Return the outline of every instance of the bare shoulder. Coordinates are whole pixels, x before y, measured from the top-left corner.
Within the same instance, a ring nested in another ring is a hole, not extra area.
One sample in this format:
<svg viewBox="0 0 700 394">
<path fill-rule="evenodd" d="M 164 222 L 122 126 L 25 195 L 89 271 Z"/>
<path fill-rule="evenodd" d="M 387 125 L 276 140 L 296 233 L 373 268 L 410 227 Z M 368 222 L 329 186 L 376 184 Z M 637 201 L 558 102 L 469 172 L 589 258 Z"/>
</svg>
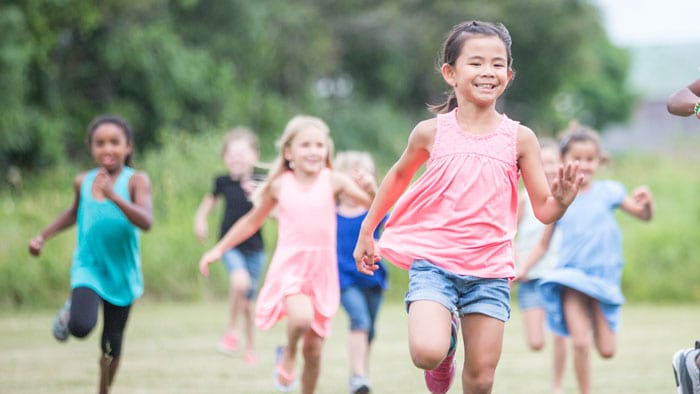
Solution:
<svg viewBox="0 0 700 394">
<path fill-rule="evenodd" d="M 150 179 L 147 173 L 142 171 L 134 171 L 134 172 L 130 179 L 130 183 L 134 182 L 132 183 L 135 185 L 144 185 L 146 186 L 150 185 Z"/>
<path fill-rule="evenodd" d="M 281 175 L 271 180 L 268 188 L 262 190 L 262 196 L 261 194 L 262 199 L 271 199 L 277 202 L 281 186 Z"/>
<path fill-rule="evenodd" d="M 79 190 L 88 171 L 84 171 L 80 173 L 79 173 L 74 177 L 73 184 L 74 189 Z"/>
<path fill-rule="evenodd" d="M 533 151 L 533 149 L 537 150 L 539 147 L 539 143 L 536 135 L 533 130 L 526 126 L 519 124 L 517 132 L 517 149 L 518 157 L 522 157 L 527 154 Z"/>
<path fill-rule="evenodd" d="M 411 133 L 411 140 L 415 141 L 415 142 L 424 146 L 428 146 L 432 145 L 436 132 L 437 128 L 437 118 L 431 118 L 419 122 L 414 128 Z"/>
</svg>

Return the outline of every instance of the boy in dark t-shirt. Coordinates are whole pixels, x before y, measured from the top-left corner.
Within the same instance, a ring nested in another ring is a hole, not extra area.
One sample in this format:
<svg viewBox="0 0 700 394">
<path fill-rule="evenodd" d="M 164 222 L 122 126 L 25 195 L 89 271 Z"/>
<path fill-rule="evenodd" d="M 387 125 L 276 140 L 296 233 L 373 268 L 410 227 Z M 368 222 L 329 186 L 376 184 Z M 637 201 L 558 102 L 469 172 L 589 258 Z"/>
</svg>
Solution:
<svg viewBox="0 0 700 394">
<path fill-rule="evenodd" d="M 253 206 L 250 197 L 256 184 L 253 174 L 254 167 L 259 158 L 258 139 L 249 129 L 237 128 L 225 135 L 222 151 L 223 160 L 228 170 L 228 174 L 216 177 L 213 191 L 205 195 L 195 215 L 194 232 L 200 243 L 206 242 L 208 231 L 207 217 L 219 199 L 223 198 L 225 202 L 224 214 L 221 221 L 219 239 L 223 236 L 234 223 L 248 212 Z M 264 246 L 261 234 L 259 230 L 236 248 L 229 249 L 223 256 L 222 261 L 228 273 L 230 285 L 229 302 L 229 322 L 228 327 L 218 344 L 218 349 L 224 353 L 231 355 L 238 349 L 238 332 L 237 325 L 238 315 L 243 316 L 246 339 L 246 349 L 243 360 L 247 363 L 254 363 L 257 359 L 254 343 L 254 301 L 265 260 Z"/>
</svg>

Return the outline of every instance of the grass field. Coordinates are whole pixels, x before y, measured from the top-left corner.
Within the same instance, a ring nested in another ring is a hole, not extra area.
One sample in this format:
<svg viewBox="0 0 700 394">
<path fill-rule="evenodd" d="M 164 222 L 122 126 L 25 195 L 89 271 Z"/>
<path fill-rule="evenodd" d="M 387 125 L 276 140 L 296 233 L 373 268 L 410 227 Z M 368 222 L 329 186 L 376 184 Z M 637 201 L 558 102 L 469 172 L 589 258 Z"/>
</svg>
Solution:
<svg viewBox="0 0 700 394">
<path fill-rule="evenodd" d="M 241 357 L 227 357 L 215 351 L 215 344 L 224 326 L 226 304 L 222 301 L 191 304 L 161 303 L 141 301 L 134 307 L 127 331 L 122 364 L 112 393 L 274 393 L 271 383 L 274 347 L 283 341 L 284 321 L 270 330 L 258 333 L 259 362 L 251 366 L 244 364 Z M 57 343 L 49 332 L 54 311 L 0 313 L 0 393 L 95 393 L 96 385 L 99 329 L 95 331 L 85 340 L 70 339 L 66 344 Z M 593 356 L 593 393 L 673 393 L 675 389 L 670 361 L 673 352 L 679 348 L 690 346 L 700 333 L 700 314 L 696 306 L 625 305 L 618 352 L 612 360 L 601 360 L 597 355 Z M 406 316 L 400 303 L 385 304 L 380 314 L 377 340 L 373 346 L 371 358 L 371 377 L 375 393 L 425 393 L 421 372 L 413 366 L 408 355 L 406 335 Z M 512 319 L 506 326 L 504 350 L 497 372 L 494 393 L 549 393 L 551 348 L 548 344 L 541 353 L 529 352 L 525 345 L 519 311 L 514 307 Z M 346 354 L 347 322 L 342 310 L 336 318 L 333 332 L 324 349 L 322 374 L 317 393 L 345 393 L 349 369 Z M 565 379 L 566 393 L 576 393 L 576 387 L 569 359 Z M 461 393 L 459 374 L 450 393 Z M 461 361 L 461 348 L 456 359 Z"/>
</svg>

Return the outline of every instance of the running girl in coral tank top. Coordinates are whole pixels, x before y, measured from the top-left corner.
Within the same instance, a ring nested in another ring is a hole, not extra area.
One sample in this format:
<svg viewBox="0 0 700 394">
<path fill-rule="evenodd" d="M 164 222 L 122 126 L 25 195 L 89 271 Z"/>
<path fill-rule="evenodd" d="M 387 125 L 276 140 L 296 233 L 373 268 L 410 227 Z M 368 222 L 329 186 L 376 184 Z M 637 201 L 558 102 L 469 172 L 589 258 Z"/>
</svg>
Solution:
<svg viewBox="0 0 700 394">
<path fill-rule="evenodd" d="M 335 198 L 340 193 L 345 193 L 369 207 L 374 190 L 363 191 L 349 176 L 330 170 L 333 147 L 328 126 L 320 119 L 308 116 L 295 116 L 288 123 L 278 144 L 279 155 L 272 167 L 268 179 L 255 191 L 253 208 L 236 222 L 216 245 L 201 257 L 199 267 L 202 274 L 208 276 L 208 265 L 220 259 L 224 252 L 242 242 L 260 228 L 273 209 L 277 205 L 278 235 L 276 249 L 259 296 L 256 311 L 256 324 L 263 329 L 269 329 L 283 317 L 287 316 L 286 345 L 277 348 L 273 384 L 280 391 L 292 391 L 297 385 L 295 365 L 299 342 L 303 341 L 304 365 L 301 378 L 301 393 L 314 393 L 319 376 L 321 352 L 324 339 L 330 332 L 332 319 L 338 308 L 340 295 L 336 251 L 336 221 Z"/>
<path fill-rule="evenodd" d="M 384 178 L 362 227 L 354 255 L 359 270 L 370 275 L 376 267 L 373 263 L 379 254 L 396 265 L 409 270 L 409 289 L 405 298 L 409 319 L 409 351 L 415 365 L 425 371 L 426 384 L 431 393 L 447 393 L 454 375 L 454 357 L 459 323 L 463 326 L 464 358 L 462 382 L 463 393 L 490 393 L 502 346 L 504 326 L 510 315 L 510 281 L 514 276 L 513 239 L 517 226 L 518 183 L 521 173 L 536 217 L 544 223 L 553 222 L 561 216 L 576 195 L 581 179 L 577 177 L 577 164 L 569 164 L 560 170 L 550 189 L 542 169 L 538 140 L 532 130 L 496 111 L 496 101 L 505 90 L 512 77 L 511 37 L 504 25 L 475 21 L 456 25 L 444 43 L 441 71 L 443 78 L 453 89 L 445 104 L 431 108 L 437 117 L 419 122 L 411 133 L 406 149 Z M 395 207 L 375 250 L 372 234 L 375 228 L 395 202 Z M 422 176 L 406 191 L 414 174 L 427 161 L 427 167 Z"/>
</svg>

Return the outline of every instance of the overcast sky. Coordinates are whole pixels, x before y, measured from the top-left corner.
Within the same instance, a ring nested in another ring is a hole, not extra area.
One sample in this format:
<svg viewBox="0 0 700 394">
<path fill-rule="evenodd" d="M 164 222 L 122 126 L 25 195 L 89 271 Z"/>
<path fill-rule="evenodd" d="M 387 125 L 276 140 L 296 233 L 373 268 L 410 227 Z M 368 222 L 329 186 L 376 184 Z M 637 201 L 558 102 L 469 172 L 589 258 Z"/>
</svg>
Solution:
<svg viewBox="0 0 700 394">
<path fill-rule="evenodd" d="M 700 0 L 591 0 L 601 8 L 604 22 L 613 43 L 623 46 L 634 46 L 652 44 L 667 44 L 700 43 Z M 695 55 L 700 58 L 700 54 Z"/>
</svg>

